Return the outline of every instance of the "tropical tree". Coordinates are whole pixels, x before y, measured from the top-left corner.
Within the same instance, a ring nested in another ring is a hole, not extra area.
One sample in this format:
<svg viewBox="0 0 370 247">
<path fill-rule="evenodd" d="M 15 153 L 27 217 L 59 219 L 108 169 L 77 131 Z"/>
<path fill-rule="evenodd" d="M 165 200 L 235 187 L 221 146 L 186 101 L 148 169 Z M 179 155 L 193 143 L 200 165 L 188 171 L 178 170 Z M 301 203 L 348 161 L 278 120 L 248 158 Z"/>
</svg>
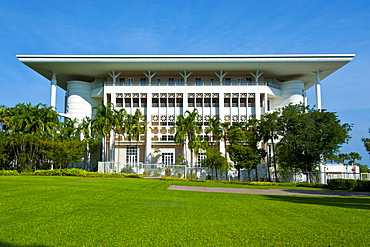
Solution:
<svg viewBox="0 0 370 247">
<path fill-rule="evenodd" d="M 222 139 L 223 135 L 223 130 L 221 126 L 220 118 L 210 118 L 208 122 L 209 123 L 205 131 L 206 135 L 206 141 L 210 143 L 210 146 L 213 146 L 214 143 L 217 143 Z"/>
<path fill-rule="evenodd" d="M 130 114 L 126 116 L 126 121 L 124 122 L 125 126 L 126 133 L 129 140 L 131 147 L 131 141 L 134 140 L 136 141 L 136 150 L 138 150 L 138 146 L 140 142 L 140 136 L 146 133 L 148 129 L 148 125 L 145 121 L 145 114 L 144 116 L 138 108 L 133 115 Z M 136 158 L 137 162 L 139 161 L 138 157 Z"/>
<path fill-rule="evenodd" d="M 209 147 L 206 151 L 205 155 L 206 157 L 203 161 L 203 165 L 211 169 L 216 171 L 216 180 L 217 178 L 217 171 L 224 172 L 230 169 L 230 166 L 228 162 L 226 157 L 218 150 L 212 147 Z"/>
<path fill-rule="evenodd" d="M 265 114 L 264 118 L 260 120 L 259 124 L 257 126 L 257 130 L 260 134 L 265 144 L 268 145 L 269 141 L 271 144 L 271 152 L 269 152 L 268 157 L 268 163 L 269 163 L 271 159 L 273 164 L 275 177 L 275 182 L 278 182 L 277 171 L 276 157 L 275 150 L 275 145 L 279 138 L 279 113 L 277 112 L 271 112 L 273 113 L 269 113 Z M 268 170 L 269 174 L 270 174 L 270 170 L 268 166 Z M 270 175 L 269 176 L 270 179 Z"/>
<path fill-rule="evenodd" d="M 265 154 L 262 149 L 258 148 L 258 140 L 257 136 L 254 131 L 254 126 L 252 126 L 248 122 L 246 126 L 240 123 L 237 123 L 232 125 L 228 131 L 228 136 L 230 144 L 227 149 L 231 160 L 235 163 L 235 167 L 238 171 L 238 178 L 240 181 L 240 173 L 241 169 L 248 169 L 249 174 L 251 169 L 256 169 L 256 180 L 258 180 L 258 172 L 257 167 L 261 160 L 261 159 Z"/>
<path fill-rule="evenodd" d="M 279 122 L 280 126 L 279 131 L 280 140 L 276 147 L 277 154 L 279 163 L 283 169 L 301 170 L 303 172 L 313 172 L 321 161 L 329 158 L 338 151 L 342 144 L 347 142 L 350 138 L 349 133 L 351 129 L 351 125 L 347 124 L 341 124 L 336 114 L 331 112 L 327 112 L 324 110 L 318 110 L 306 107 L 303 105 L 288 105 L 280 110 L 279 115 Z"/>
<path fill-rule="evenodd" d="M 114 161 L 114 148 L 115 136 L 114 131 L 116 123 L 117 123 L 116 116 L 117 111 L 114 108 L 113 103 L 109 103 L 105 106 L 104 104 L 100 104 L 94 108 L 96 111 L 95 119 L 92 122 L 92 128 L 93 132 L 101 138 L 103 143 L 102 148 L 102 161 L 106 161 L 109 156 L 110 161 Z M 107 137 L 110 138 L 110 146 L 107 150 L 107 140 L 106 142 Z M 108 157 L 108 151 L 110 154 Z"/>
</svg>

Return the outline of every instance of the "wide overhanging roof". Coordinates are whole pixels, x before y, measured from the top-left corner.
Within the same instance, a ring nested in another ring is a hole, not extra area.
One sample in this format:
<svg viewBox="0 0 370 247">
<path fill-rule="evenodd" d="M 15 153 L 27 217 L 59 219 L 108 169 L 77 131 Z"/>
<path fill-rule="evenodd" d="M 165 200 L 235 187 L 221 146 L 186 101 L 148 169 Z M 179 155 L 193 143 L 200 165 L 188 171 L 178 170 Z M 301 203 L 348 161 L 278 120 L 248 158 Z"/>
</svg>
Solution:
<svg viewBox="0 0 370 247">
<path fill-rule="evenodd" d="M 92 81 L 96 78 L 106 78 L 108 73 L 112 71 L 125 73 L 126 72 L 146 72 L 149 70 L 153 72 L 181 72 L 185 70 L 192 72 L 195 76 L 197 71 L 205 71 L 216 72 L 222 70 L 225 72 L 238 72 L 245 71 L 246 73 L 258 70 L 267 78 L 276 78 L 281 81 L 292 80 L 300 80 L 304 81 L 306 90 L 315 84 L 315 75 L 311 72 L 319 70 L 322 72 L 320 76 L 322 80 L 349 62 L 354 58 L 355 54 L 316 54 L 314 55 L 17 55 L 17 58 L 23 63 L 35 71 L 49 80 L 51 80 L 52 72 L 58 73 L 57 78 L 58 84 L 61 88 L 66 89 L 66 82 L 72 80 Z"/>
</svg>

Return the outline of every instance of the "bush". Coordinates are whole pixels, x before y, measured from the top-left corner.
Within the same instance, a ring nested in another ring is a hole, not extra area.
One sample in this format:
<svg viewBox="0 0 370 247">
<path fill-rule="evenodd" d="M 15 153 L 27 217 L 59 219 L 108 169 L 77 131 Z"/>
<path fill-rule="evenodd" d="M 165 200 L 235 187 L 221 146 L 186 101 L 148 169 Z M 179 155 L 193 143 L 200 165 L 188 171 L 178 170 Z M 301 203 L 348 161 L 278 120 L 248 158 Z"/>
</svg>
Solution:
<svg viewBox="0 0 370 247">
<path fill-rule="evenodd" d="M 328 180 L 328 186 L 330 189 L 339 190 L 350 190 L 357 191 L 370 192 L 370 180 L 364 180 L 344 179 L 330 179 L 332 180 Z"/>
<path fill-rule="evenodd" d="M 155 177 L 160 177 L 160 173 L 157 171 L 155 171 L 153 175 Z"/>
<path fill-rule="evenodd" d="M 133 168 L 129 165 L 127 165 L 121 169 L 121 173 L 129 174 L 133 174 L 134 172 Z"/>
<path fill-rule="evenodd" d="M 178 178 L 181 178 L 182 176 L 182 172 L 178 172 L 177 175 Z"/>
<path fill-rule="evenodd" d="M 13 170 L 0 170 L 0 176 L 14 176 L 21 175 L 17 172 L 19 171 Z"/>
<path fill-rule="evenodd" d="M 143 175 L 144 177 L 152 175 L 151 174 L 151 170 L 147 170 L 143 172 Z"/>
<path fill-rule="evenodd" d="M 165 176 L 170 177 L 171 175 L 171 169 L 169 168 L 165 168 Z"/>
</svg>

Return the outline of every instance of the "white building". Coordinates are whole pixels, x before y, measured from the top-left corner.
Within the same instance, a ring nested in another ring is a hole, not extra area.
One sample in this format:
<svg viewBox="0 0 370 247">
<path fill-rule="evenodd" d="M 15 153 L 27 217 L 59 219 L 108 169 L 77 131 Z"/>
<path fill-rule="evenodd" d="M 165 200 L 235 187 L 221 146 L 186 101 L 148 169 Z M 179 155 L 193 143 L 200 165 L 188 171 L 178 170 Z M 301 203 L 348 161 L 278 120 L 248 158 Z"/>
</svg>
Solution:
<svg viewBox="0 0 370 247">
<path fill-rule="evenodd" d="M 56 107 L 56 85 L 66 91 L 66 110 L 64 114 L 72 119 L 76 118 L 80 120 L 86 117 L 93 117 L 93 108 L 99 104 L 111 102 L 119 109 L 124 108 L 129 113 L 134 113 L 137 108 L 146 115 L 150 128 L 146 136 L 143 136 L 138 150 L 133 147 L 128 148 L 128 141 L 116 135 L 114 154 L 110 157 L 116 161 L 129 163 L 136 160 L 145 163 L 158 163 L 173 164 L 182 152 L 181 147 L 173 142 L 174 133 L 171 129 L 177 116 L 188 110 L 198 109 L 200 116 L 199 121 L 206 123 L 210 117 L 219 117 L 224 122 L 243 122 L 251 118 L 259 119 L 268 112 L 282 107 L 290 103 L 296 104 L 306 101 L 306 90 L 314 86 L 316 91 L 316 107 L 321 110 L 321 81 L 353 59 L 354 54 L 342 54 L 326 55 L 191 55 L 132 56 L 110 55 L 17 55 L 20 61 L 47 79 L 51 81 L 51 106 Z M 160 149 L 160 156 L 153 151 Z M 221 151 L 226 147 L 221 146 Z"/>
</svg>

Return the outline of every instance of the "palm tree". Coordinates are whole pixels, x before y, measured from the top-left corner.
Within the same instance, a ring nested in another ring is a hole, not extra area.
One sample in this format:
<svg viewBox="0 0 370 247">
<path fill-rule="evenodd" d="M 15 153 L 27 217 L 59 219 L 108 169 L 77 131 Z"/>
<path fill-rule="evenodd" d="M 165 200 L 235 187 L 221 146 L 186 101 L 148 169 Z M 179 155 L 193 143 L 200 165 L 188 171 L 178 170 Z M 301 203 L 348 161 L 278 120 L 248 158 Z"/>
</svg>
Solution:
<svg viewBox="0 0 370 247">
<path fill-rule="evenodd" d="M 146 133 L 148 129 L 148 124 L 144 121 L 145 117 L 138 108 L 133 115 L 131 114 L 127 115 L 125 119 L 125 128 L 126 132 L 129 142 L 129 147 L 131 146 L 131 142 L 132 140 L 136 140 L 136 150 L 138 150 L 138 145 L 140 141 L 140 136 Z M 139 162 L 138 156 L 136 159 L 137 163 Z"/>
<path fill-rule="evenodd" d="M 110 157 L 110 161 L 114 161 L 114 157 L 113 153 L 114 147 L 114 132 L 116 121 L 116 111 L 114 107 L 113 103 L 108 103 L 106 106 L 101 104 L 93 108 L 97 111 L 95 118 L 92 122 L 92 128 L 94 133 L 101 137 L 103 142 L 102 149 L 102 161 L 106 161 L 107 157 L 106 139 L 108 136 L 111 140 L 109 149 Z"/>
<path fill-rule="evenodd" d="M 207 141 L 211 140 L 211 147 L 216 141 L 218 143 L 222 138 L 223 130 L 221 126 L 220 119 L 221 118 L 210 118 L 209 121 L 209 125 L 206 130 L 205 132 L 207 136 Z M 209 137 L 208 135 L 210 134 L 211 136 Z"/>
<path fill-rule="evenodd" d="M 194 166 L 193 161 L 193 157 L 194 149 L 196 154 L 199 151 L 200 139 L 198 135 L 201 131 L 201 125 L 202 124 L 197 121 L 198 112 L 195 108 L 192 112 L 188 111 L 185 112 L 184 116 L 179 116 L 176 122 L 175 123 L 175 127 L 177 131 L 175 135 L 175 142 L 183 145 L 187 143 L 189 149 L 191 153 L 191 167 L 193 167 Z"/>
<path fill-rule="evenodd" d="M 122 135 L 124 139 L 124 137 L 127 131 L 127 126 L 125 123 L 127 116 L 128 116 L 126 110 L 124 109 L 120 109 L 120 110 L 116 112 L 116 116 L 115 121 L 116 121 L 115 128 L 115 133 Z M 118 162 L 120 162 L 119 159 L 119 150 L 121 149 L 118 149 Z"/>
<path fill-rule="evenodd" d="M 268 156 L 271 156 L 273 162 L 275 177 L 275 182 L 278 182 L 277 171 L 276 159 L 275 150 L 275 142 L 279 137 L 279 117 L 278 112 L 274 112 L 266 114 L 262 120 L 260 120 L 258 127 L 258 131 L 262 137 L 263 141 L 267 144 L 270 140 L 271 144 L 271 151 Z M 269 167 L 268 170 L 269 172 Z"/>
</svg>

